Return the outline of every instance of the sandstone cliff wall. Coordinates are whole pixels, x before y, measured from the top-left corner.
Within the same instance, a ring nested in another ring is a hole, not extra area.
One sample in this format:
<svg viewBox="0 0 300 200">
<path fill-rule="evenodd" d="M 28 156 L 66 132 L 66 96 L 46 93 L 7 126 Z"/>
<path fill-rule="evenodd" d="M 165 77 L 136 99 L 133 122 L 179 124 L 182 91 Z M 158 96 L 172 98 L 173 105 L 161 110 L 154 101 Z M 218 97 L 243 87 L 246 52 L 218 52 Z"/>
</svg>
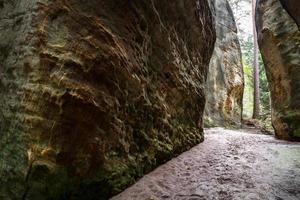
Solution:
<svg viewBox="0 0 300 200">
<path fill-rule="evenodd" d="M 265 66 L 271 94 L 272 106 L 272 121 L 277 137 L 285 139 L 300 139 L 300 31 L 296 23 L 295 19 L 299 19 L 300 13 L 297 13 L 289 9 L 289 10 L 292 15 L 289 15 L 282 5 L 279 0 L 260 0 L 257 2 L 256 15 L 256 19 L 259 44 Z M 285 1 L 287 8 L 298 8 L 298 1 Z"/>
<path fill-rule="evenodd" d="M 217 37 L 213 55 L 210 62 L 206 88 L 206 94 L 207 98 L 206 101 L 204 121 L 206 126 L 215 126 L 236 127 L 240 127 L 242 116 L 242 101 L 244 85 L 243 68 L 242 63 L 240 46 L 237 34 L 237 29 L 233 13 L 227 0 L 211 0 L 211 4 L 213 8 L 213 12 L 215 20 L 216 36 Z"/>
<path fill-rule="evenodd" d="M 204 86 L 209 63 L 215 39 L 215 32 L 209 7 L 206 0 L 183 1 L 179 0 L 168 1 L 152 0 L 148 1 L 94 0 L 85 1 L 79 0 L 12 0 L 0 2 L 0 177 L 0 199 L 104 199 L 122 190 L 144 174 L 163 162 L 203 140 L 202 117 L 204 106 Z"/>
</svg>

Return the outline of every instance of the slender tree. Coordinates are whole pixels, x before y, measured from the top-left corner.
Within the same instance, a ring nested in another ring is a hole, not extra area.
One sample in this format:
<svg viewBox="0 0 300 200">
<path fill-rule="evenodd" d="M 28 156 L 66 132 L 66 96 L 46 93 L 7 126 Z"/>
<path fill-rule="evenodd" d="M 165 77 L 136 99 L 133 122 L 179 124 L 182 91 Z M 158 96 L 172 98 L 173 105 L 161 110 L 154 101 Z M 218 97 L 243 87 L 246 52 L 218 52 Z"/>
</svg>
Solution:
<svg viewBox="0 0 300 200">
<path fill-rule="evenodd" d="M 257 34 L 255 22 L 255 14 L 256 0 L 252 0 L 252 9 L 253 27 L 253 69 L 253 84 L 254 88 L 253 103 L 253 117 L 254 119 L 258 119 L 260 114 L 260 98 L 259 79 L 259 72 L 258 53 Z"/>
</svg>

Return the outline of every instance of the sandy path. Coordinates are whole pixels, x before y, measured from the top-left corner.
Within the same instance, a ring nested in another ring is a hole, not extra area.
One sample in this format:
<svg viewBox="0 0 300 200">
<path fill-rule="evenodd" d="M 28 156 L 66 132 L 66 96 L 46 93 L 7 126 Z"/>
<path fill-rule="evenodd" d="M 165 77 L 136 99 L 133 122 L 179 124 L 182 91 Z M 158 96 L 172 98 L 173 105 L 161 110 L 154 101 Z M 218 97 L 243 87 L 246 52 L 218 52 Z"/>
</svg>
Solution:
<svg viewBox="0 0 300 200">
<path fill-rule="evenodd" d="M 183 200 L 210 200 L 214 199 L 237 200 L 263 200 L 267 199 L 272 200 L 300 200 L 300 143 L 294 143 L 276 140 L 271 136 L 252 134 L 243 132 L 220 129 L 211 129 L 206 131 L 207 132 L 205 141 L 199 145 L 175 158 L 163 165 L 144 177 L 134 185 L 126 190 L 122 193 L 112 198 L 114 200 L 158 200 L 162 199 Z"/>
</svg>

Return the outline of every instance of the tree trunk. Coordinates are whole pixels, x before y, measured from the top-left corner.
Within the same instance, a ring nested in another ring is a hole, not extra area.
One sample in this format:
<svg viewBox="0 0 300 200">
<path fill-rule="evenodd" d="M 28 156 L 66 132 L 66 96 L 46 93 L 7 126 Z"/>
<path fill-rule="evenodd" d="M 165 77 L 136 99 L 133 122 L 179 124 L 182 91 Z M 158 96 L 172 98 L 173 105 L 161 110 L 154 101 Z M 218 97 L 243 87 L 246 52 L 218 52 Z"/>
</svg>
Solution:
<svg viewBox="0 0 300 200">
<path fill-rule="evenodd" d="M 254 88 L 253 103 L 253 119 L 257 119 L 259 118 L 260 108 L 260 99 L 259 80 L 259 71 L 258 56 L 258 52 L 257 35 L 255 21 L 255 12 L 256 0 L 252 0 L 252 8 L 253 26 L 253 44 L 254 42 L 253 49 L 253 83 Z"/>
</svg>

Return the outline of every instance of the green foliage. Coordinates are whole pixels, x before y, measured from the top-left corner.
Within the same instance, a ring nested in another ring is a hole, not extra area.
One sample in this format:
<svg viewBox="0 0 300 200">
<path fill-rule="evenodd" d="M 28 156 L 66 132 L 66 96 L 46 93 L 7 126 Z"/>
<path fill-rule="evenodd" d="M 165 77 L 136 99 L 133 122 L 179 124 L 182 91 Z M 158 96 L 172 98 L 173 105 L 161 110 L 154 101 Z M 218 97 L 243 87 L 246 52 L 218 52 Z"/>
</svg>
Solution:
<svg viewBox="0 0 300 200">
<path fill-rule="evenodd" d="M 254 56 L 253 49 L 253 32 L 246 28 L 253 25 L 252 20 L 253 20 L 251 2 L 252 4 L 252 0 L 229 0 L 234 13 L 237 25 L 243 59 L 244 76 L 245 82 L 245 86 L 243 100 L 243 118 L 252 118 L 253 108 L 253 94 L 254 90 L 253 85 L 253 60 Z M 271 120 L 270 92 L 269 92 L 267 79 L 265 70 L 263 62 L 261 57 L 259 54 L 259 66 L 260 96 L 260 119 L 262 123 L 266 130 L 272 131 Z"/>
<path fill-rule="evenodd" d="M 247 118 L 251 118 L 252 117 L 253 109 L 253 94 L 254 90 L 253 83 L 253 69 L 252 65 L 253 55 L 253 41 L 251 37 L 250 36 L 246 38 L 240 38 L 240 41 L 243 59 L 244 77 L 245 84 L 243 100 L 243 117 Z"/>
<path fill-rule="evenodd" d="M 243 100 L 243 117 L 248 118 L 249 118 L 252 116 L 253 108 L 253 78 L 252 73 L 253 75 L 253 70 L 251 66 L 244 62 L 243 64 L 244 72 L 244 76 L 245 84 Z"/>
<path fill-rule="evenodd" d="M 260 92 L 261 110 L 261 119 L 265 120 L 267 118 L 271 115 L 270 98 L 270 94 L 268 86 L 268 80 L 267 80 L 265 68 L 262 59 L 260 55 L 259 59 L 260 73 Z"/>
<path fill-rule="evenodd" d="M 244 102 L 244 116 L 247 117 L 251 117 L 252 115 L 253 101 L 253 70 L 252 66 L 253 58 L 253 41 L 251 37 L 249 35 L 249 37 L 245 39 L 241 39 L 241 46 L 243 58 L 244 66 L 245 87 L 243 104 Z M 260 88 L 261 116 L 260 116 L 262 120 L 264 120 L 270 117 L 270 97 L 269 99 L 270 93 L 268 87 L 268 83 L 264 66 L 261 55 L 259 56 L 260 82 Z"/>
</svg>

